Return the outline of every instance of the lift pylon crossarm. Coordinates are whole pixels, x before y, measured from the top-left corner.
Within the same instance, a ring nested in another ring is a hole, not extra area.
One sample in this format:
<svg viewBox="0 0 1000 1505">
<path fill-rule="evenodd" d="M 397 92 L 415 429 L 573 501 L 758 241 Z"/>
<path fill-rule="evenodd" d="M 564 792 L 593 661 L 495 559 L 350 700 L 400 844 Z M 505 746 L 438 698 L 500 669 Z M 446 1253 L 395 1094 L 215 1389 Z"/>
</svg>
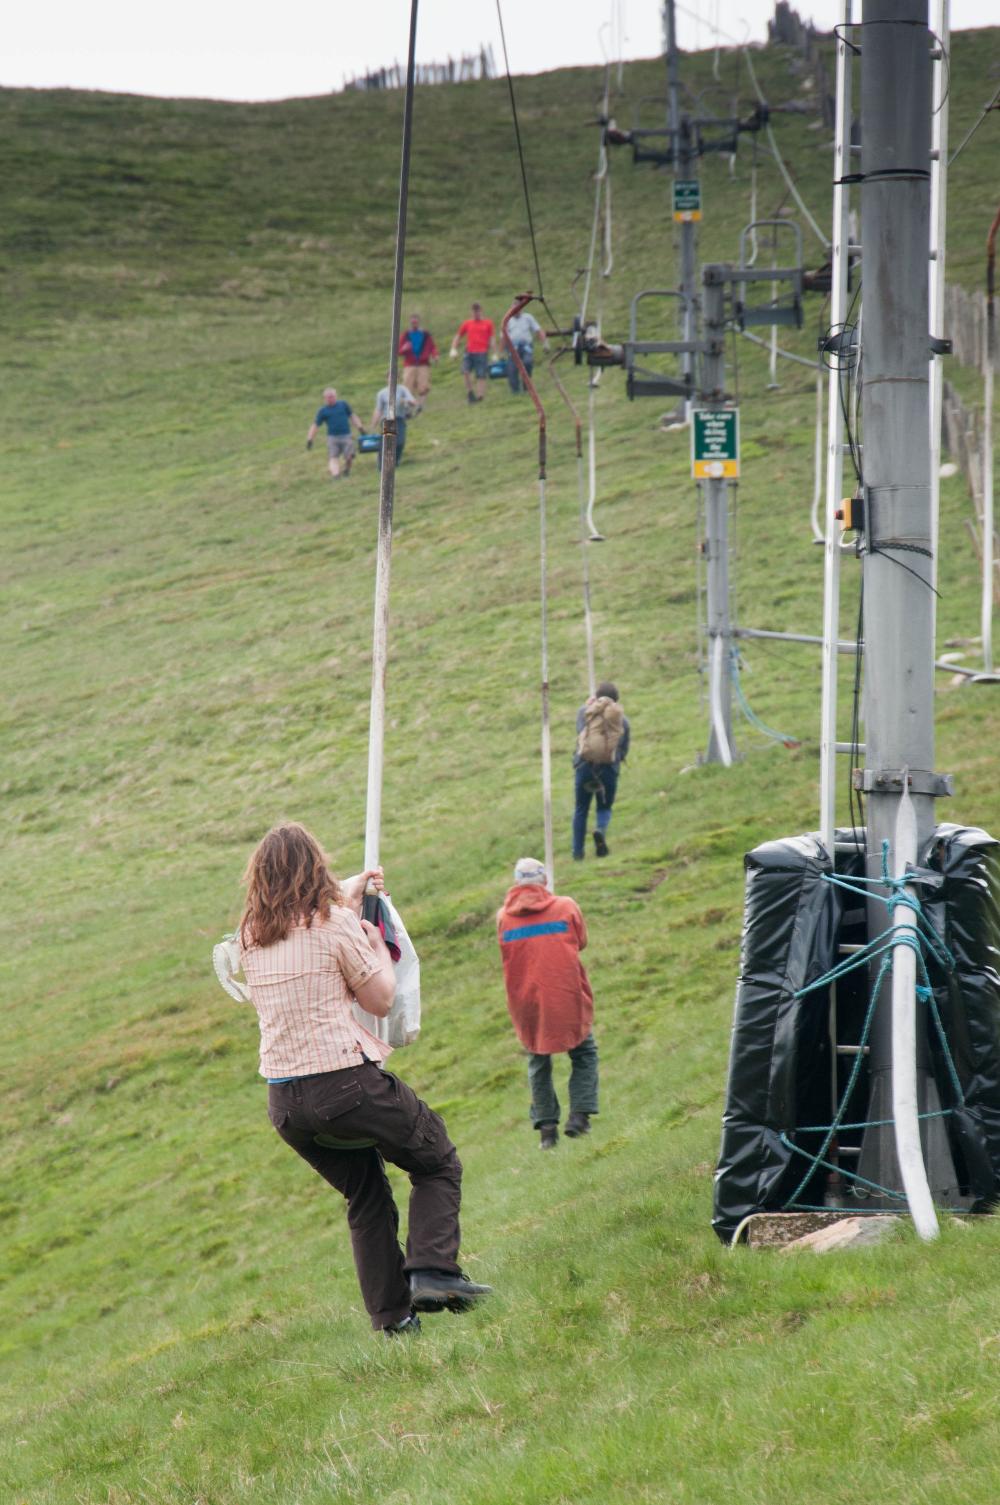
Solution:
<svg viewBox="0 0 1000 1505">
<path fill-rule="evenodd" d="M 692 160 L 714 153 L 732 155 L 737 152 L 740 134 L 759 132 L 769 124 L 769 106 L 759 104 L 747 118 L 710 116 L 702 117 L 683 116 L 679 125 L 644 126 L 639 123 L 640 102 L 636 109 L 636 122 L 631 129 L 622 129 L 610 120 L 604 127 L 604 145 L 609 146 L 632 146 L 634 164 L 648 162 L 658 165 L 675 166 L 678 153 Z M 663 150 L 639 145 L 645 140 L 659 140 L 668 143 Z M 714 137 L 706 136 L 705 131 L 717 131 L 723 133 Z"/>
<path fill-rule="evenodd" d="M 616 129 L 616 134 L 623 139 L 612 144 L 629 144 L 646 139 L 662 139 L 672 141 L 686 132 L 690 134 L 692 154 L 699 155 L 711 152 L 735 151 L 739 134 L 758 132 L 768 124 L 769 110 L 767 106 L 758 106 L 745 120 L 735 116 L 709 116 L 687 117 L 680 126 L 644 126 L 639 122 L 637 105 L 637 118 L 630 130 Z M 725 133 L 716 139 L 705 139 L 705 130 L 717 130 Z M 662 105 L 665 101 L 656 101 Z"/>
<path fill-rule="evenodd" d="M 734 315 L 738 327 L 742 332 L 749 325 L 793 325 L 801 328 L 803 323 L 803 252 L 801 228 L 793 221 L 774 219 L 753 220 L 740 233 L 739 266 L 731 270 L 729 279 L 732 283 Z M 795 240 L 796 263 L 790 266 L 766 268 L 750 264 L 752 257 L 748 255 L 748 239 L 752 241 L 757 231 L 770 227 L 775 243 L 779 231 L 791 232 Z M 738 291 L 741 286 L 758 282 L 789 283 L 791 297 L 785 301 L 773 300 L 767 303 L 747 303 Z"/>
<path fill-rule="evenodd" d="M 693 370 L 685 370 L 678 376 L 658 371 L 644 369 L 637 364 L 636 356 L 652 354 L 672 354 L 682 356 L 693 356 L 703 352 L 703 342 L 695 339 L 677 340 L 641 340 L 637 339 L 639 303 L 649 299 L 678 299 L 686 315 L 684 327 L 694 327 L 690 316 L 690 302 L 682 290 L 646 289 L 635 294 L 630 303 L 629 339 L 624 346 L 628 397 L 632 400 L 638 397 L 682 396 L 688 399 L 694 395 L 695 389 Z"/>
<path fill-rule="evenodd" d="M 629 340 L 618 343 L 607 342 L 601 336 L 597 325 L 591 322 L 581 328 L 577 320 L 572 334 L 575 364 L 599 368 L 623 366 L 627 374 L 627 394 L 631 400 L 636 397 L 673 395 L 691 398 L 696 390 L 693 373 L 685 372 L 678 376 L 644 368 L 638 364 L 636 357 L 650 355 L 692 356 L 706 353 L 707 347 L 704 340 L 638 340 L 638 304 L 648 298 L 679 299 L 687 309 L 688 303 L 684 294 L 676 290 L 646 289 L 636 294 L 630 302 Z"/>
</svg>

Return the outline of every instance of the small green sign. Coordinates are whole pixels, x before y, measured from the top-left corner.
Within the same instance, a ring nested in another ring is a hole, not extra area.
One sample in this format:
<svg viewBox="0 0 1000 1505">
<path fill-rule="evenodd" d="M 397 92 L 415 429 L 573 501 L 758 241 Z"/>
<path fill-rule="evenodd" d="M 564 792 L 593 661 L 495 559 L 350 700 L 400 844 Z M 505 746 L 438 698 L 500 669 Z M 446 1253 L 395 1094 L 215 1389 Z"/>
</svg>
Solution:
<svg viewBox="0 0 1000 1505">
<path fill-rule="evenodd" d="M 692 476 L 696 479 L 736 479 L 739 475 L 739 414 L 737 408 L 721 409 L 700 408 L 692 411 L 691 433 L 692 453 Z"/>
<path fill-rule="evenodd" d="M 680 222 L 701 221 L 701 193 L 700 180 L 673 180 L 673 216 L 675 221 Z"/>
</svg>

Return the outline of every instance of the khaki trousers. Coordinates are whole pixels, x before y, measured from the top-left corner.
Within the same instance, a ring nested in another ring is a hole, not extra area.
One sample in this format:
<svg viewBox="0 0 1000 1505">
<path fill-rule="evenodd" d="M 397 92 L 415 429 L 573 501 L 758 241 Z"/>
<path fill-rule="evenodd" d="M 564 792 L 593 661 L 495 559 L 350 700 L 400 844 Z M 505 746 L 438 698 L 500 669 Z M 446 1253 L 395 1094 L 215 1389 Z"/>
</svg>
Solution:
<svg viewBox="0 0 1000 1505">
<path fill-rule="evenodd" d="M 412 395 L 420 399 L 426 396 L 430 390 L 430 368 L 426 366 L 405 366 L 403 370 L 403 382 Z"/>
</svg>

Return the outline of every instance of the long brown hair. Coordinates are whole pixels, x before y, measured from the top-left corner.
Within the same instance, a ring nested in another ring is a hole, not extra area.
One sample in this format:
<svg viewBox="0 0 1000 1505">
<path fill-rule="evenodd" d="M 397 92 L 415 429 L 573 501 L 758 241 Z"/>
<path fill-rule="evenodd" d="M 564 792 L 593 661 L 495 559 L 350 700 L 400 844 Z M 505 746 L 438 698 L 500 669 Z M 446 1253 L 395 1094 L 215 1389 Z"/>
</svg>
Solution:
<svg viewBox="0 0 1000 1505">
<path fill-rule="evenodd" d="M 267 946 L 285 938 L 292 926 L 302 921 L 309 927 L 317 913 L 325 916 L 329 906 L 343 903 L 339 886 L 329 870 L 326 856 L 316 839 L 300 823 L 290 822 L 273 827 L 261 841 L 249 859 L 243 878 L 247 888 L 246 904 L 240 926 L 240 935 L 243 946 Z"/>
</svg>

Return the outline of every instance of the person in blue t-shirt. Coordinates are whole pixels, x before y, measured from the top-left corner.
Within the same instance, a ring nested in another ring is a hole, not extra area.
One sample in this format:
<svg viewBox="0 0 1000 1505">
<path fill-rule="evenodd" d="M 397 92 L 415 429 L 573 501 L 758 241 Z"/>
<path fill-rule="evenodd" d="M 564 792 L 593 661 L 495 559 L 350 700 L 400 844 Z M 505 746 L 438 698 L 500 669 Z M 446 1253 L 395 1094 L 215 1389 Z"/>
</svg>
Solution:
<svg viewBox="0 0 1000 1505">
<path fill-rule="evenodd" d="M 308 431 L 306 445 L 308 451 L 311 447 L 321 425 L 326 425 L 329 470 L 332 479 L 338 479 L 340 475 L 349 476 L 355 451 L 351 425 L 359 432 L 363 432 L 363 425 L 346 401 L 339 398 L 335 388 L 329 387 L 323 391 L 323 403 Z"/>
</svg>

